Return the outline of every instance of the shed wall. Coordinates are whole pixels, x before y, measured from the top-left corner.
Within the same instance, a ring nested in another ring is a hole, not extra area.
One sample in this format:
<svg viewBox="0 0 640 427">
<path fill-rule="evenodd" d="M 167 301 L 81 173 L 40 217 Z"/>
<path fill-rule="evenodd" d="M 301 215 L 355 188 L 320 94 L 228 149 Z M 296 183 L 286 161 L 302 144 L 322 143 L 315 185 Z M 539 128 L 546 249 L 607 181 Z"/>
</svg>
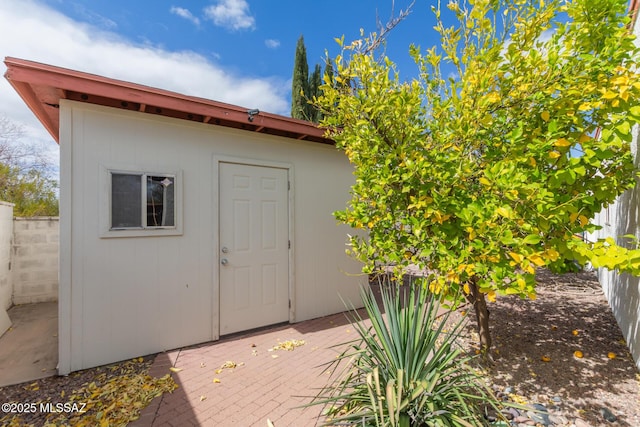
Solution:
<svg viewBox="0 0 640 427">
<path fill-rule="evenodd" d="M 360 266 L 345 255 L 347 227 L 337 225 L 332 212 L 345 206 L 353 180 L 352 169 L 344 155 L 331 146 L 182 121 L 68 101 L 61 103 L 61 201 L 60 354 L 60 374 L 141 355 L 218 339 L 218 248 L 213 247 L 218 234 L 216 190 L 217 182 L 215 157 L 246 159 L 247 163 L 274 162 L 291 165 L 293 222 L 292 235 L 293 284 L 291 321 L 296 322 L 342 311 L 344 307 L 339 295 L 348 300 L 358 301 L 358 285 L 363 278 L 344 274 L 360 272 Z M 172 236 L 100 238 L 101 218 L 104 214 L 104 170 L 115 165 L 158 171 L 179 171 L 182 175 L 182 234 Z"/>
</svg>

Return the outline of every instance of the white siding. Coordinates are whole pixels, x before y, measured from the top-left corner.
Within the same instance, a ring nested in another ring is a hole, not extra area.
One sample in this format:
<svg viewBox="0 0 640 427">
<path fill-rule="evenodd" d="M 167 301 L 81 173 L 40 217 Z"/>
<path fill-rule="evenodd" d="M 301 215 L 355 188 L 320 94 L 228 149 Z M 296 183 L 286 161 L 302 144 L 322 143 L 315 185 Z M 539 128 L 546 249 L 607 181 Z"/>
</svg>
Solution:
<svg viewBox="0 0 640 427">
<path fill-rule="evenodd" d="M 60 289 L 60 374 L 67 372 L 218 338 L 218 250 L 213 246 L 217 240 L 217 167 L 214 158 L 227 156 L 247 159 L 248 163 L 274 162 L 292 164 L 293 240 L 293 309 L 290 321 L 296 322 L 344 310 L 338 292 L 347 299 L 358 300 L 357 286 L 364 278 L 345 275 L 358 272 L 359 266 L 344 255 L 347 227 L 337 225 L 332 212 L 345 206 L 353 179 L 351 166 L 344 155 L 331 146 L 189 122 L 65 101 L 61 105 L 61 266 Z M 114 164 L 138 166 L 159 171 L 182 171 L 183 235 L 174 236 L 100 238 L 101 185 L 103 168 Z"/>
<path fill-rule="evenodd" d="M 621 275 L 604 269 L 599 269 L 598 276 L 604 292 L 636 363 L 636 365 L 640 370 L 640 278 L 625 274 Z M 595 222 L 603 227 L 591 237 L 599 238 L 612 237 L 617 239 L 626 234 L 632 234 L 640 238 L 640 180 L 636 179 L 636 187 L 620 196 L 615 203 L 596 216 Z M 637 125 L 632 129 L 633 137 L 631 145 L 636 169 L 640 169 L 640 146 L 639 129 Z M 640 35 L 640 20 L 636 20 L 634 30 L 637 45 Z"/>
</svg>

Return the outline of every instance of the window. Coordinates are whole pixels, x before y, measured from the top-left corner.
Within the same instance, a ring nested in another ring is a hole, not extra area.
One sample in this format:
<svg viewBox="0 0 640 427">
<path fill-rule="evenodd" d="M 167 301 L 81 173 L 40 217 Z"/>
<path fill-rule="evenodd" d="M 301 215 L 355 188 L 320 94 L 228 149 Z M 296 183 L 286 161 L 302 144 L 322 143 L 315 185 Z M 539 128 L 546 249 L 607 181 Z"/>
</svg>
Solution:
<svg viewBox="0 0 640 427">
<path fill-rule="evenodd" d="M 121 173 L 111 172 L 111 229 L 150 228 L 156 228 L 175 227 L 175 175 L 160 175 Z"/>
<path fill-rule="evenodd" d="M 181 215 L 181 187 L 182 173 L 178 171 L 168 173 L 162 172 L 152 172 L 119 167 L 103 167 L 101 201 L 100 228 L 102 237 L 127 237 L 165 235 L 175 235 L 182 234 Z"/>
</svg>

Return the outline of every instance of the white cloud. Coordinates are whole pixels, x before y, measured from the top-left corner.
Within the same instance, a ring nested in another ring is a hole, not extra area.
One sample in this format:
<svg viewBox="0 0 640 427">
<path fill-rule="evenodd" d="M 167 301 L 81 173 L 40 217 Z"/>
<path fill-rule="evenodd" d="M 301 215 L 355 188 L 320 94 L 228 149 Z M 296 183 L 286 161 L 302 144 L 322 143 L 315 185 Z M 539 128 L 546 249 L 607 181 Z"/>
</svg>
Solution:
<svg viewBox="0 0 640 427">
<path fill-rule="evenodd" d="M 0 28 L 12 37 L 0 37 L 0 54 L 54 65 L 201 97 L 275 113 L 288 114 L 289 106 L 287 99 L 288 84 L 277 78 L 250 78 L 236 75 L 208 61 L 204 56 L 188 51 L 169 51 L 149 45 L 138 45 L 115 34 L 71 19 L 35 0 L 22 0 L 18 2 L 0 1 Z M 48 134 L 5 79 L 0 77 L 0 114 L 26 127 L 27 135 L 31 138 L 45 140 L 57 151 Z"/>
<path fill-rule="evenodd" d="M 180 7 L 172 6 L 170 10 L 171 13 L 188 20 L 190 21 L 197 26 L 201 25 L 200 24 L 200 19 L 195 16 L 187 9 Z"/>
<path fill-rule="evenodd" d="M 279 47 L 280 45 L 280 41 L 275 39 L 267 39 L 265 40 L 265 44 L 268 48 L 273 49 L 275 49 Z"/>
<path fill-rule="evenodd" d="M 248 3 L 244 0 L 217 0 L 216 4 L 206 7 L 204 11 L 207 18 L 212 20 L 215 25 L 234 30 L 251 29 L 255 29 L 255 21 L 254 17 L 250 15 Z"/>
</svg>

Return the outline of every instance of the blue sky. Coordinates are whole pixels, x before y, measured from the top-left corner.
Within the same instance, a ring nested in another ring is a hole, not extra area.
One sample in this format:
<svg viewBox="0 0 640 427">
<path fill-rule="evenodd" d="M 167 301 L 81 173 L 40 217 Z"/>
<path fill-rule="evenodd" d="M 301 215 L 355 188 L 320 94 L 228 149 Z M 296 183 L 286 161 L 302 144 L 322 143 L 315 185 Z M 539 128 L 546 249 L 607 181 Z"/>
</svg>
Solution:
<svg viewBox="0 0 640 427">
<path fill-rule="evenodd" d="M 291 78 L 296 42 L 300 35 L 304 36 L 310 68 L 323 61 L 326 49 L 332 57 L 340 51 L 333 38 L 344 36 L 346 41 L 357 39 L 361 28 L 367 33 L 376 30 L 376 18 L 386 23 L 395 8 L 395 14 L 408 6 L 411 0 L 276 0 L 165 0 L 143 1 L 117 0 L 0 0 L 0 55 L 16 57 L 87 72 L 285 115 L 290 112 Z M 410 16 L 391 33 L 387 49 L 388 55 L 398 62 L 401 73 L 409 77 L 416 72 L 408 54 L 409 43 L 416 42 L 427 48 L 437 42 L 432 28 L 434 24 L 430 0 L 417 0 Z M 5 80 L 0 80 L 0 114 L 25 126 L 28 138 L 46 141 L 57 153 L 57 147 Z"/>
</svg>

